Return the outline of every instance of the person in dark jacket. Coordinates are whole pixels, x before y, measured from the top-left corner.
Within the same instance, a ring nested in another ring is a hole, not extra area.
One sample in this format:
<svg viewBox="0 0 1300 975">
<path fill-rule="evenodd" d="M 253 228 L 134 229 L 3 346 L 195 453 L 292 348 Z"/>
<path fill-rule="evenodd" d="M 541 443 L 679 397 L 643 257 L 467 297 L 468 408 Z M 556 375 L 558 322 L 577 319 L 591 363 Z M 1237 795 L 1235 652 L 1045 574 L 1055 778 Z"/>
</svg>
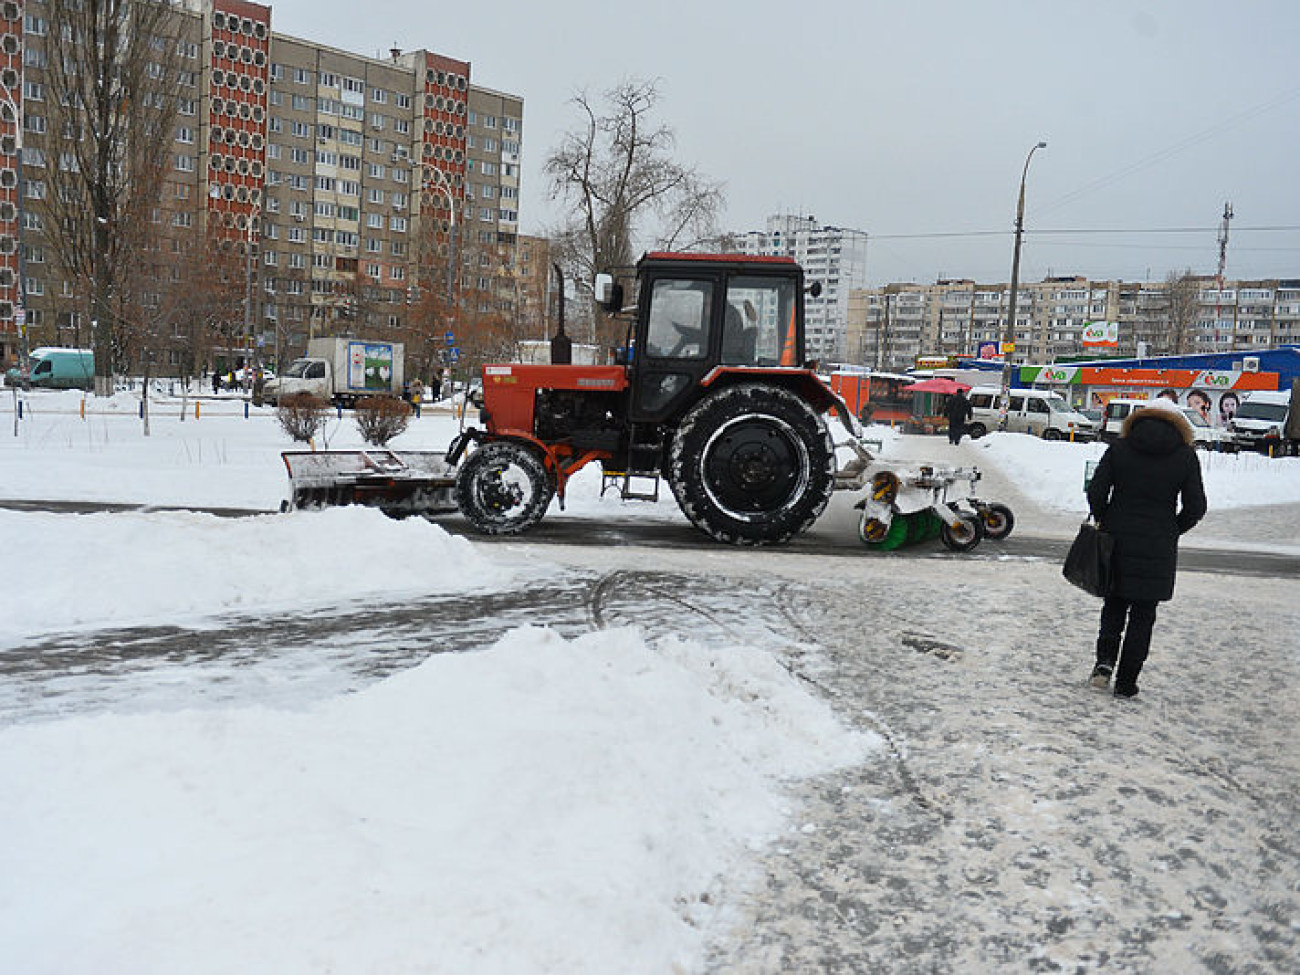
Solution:
<svg viewBox="0 0 1300 975">
<path fill-rule="evenodd" d="M 959 390 L 950 396 L 947 407 L 946 414 L 948 421 L 948 433 L 951 444 L 959 444 L 962 437 L 966 431 L 966 425 L 972 416 L 972 409 L 970 403 L 963 390 Z"/>
<path fill-rule="evenodd" d="M 1133 698 L 1138 692 L 1137 680 L 1147 656 L 1159 602 L 1170 600 L 1174 592 L 1178 538 L 1201 521 L 1207 507 L 1192 426 L 1173 404 L 1158 400 L 1132 411 L 1122 425 L 1120 438 L 1107 448 L 1086 491 L 1091 515 L 1114 538 L 1113 565 L 1115 576 L 1113 593 L 1104 599 L 1091 684 L 1104 689 L 1114 673 L 1114 695 Z"/>
</svg>

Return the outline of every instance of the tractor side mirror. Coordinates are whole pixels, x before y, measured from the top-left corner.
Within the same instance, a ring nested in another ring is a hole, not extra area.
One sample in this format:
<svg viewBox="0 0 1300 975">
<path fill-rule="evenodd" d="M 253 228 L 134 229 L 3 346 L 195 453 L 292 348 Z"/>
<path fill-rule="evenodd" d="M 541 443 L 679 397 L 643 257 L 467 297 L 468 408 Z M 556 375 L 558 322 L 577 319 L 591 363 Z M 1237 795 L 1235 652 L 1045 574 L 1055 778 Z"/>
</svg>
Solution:
<svg viewBox="0 0 1300 975">
<path fill-rule="evenodd" d="M 594 283 L 594 294 L 596 303 L 606 311 L 614 314 L 622 309 L 624 294 L 622 286 L 616 282 L 612 275 L 601 273 L 596 275 Z"/>
<path fill-rule="evenodd" d="M 820 281 L 814 281 L 805 289 L 807 294 L 812 298 L 816 298 L 820 296 L 822 292 L 822 285 Z"/>
</svg>

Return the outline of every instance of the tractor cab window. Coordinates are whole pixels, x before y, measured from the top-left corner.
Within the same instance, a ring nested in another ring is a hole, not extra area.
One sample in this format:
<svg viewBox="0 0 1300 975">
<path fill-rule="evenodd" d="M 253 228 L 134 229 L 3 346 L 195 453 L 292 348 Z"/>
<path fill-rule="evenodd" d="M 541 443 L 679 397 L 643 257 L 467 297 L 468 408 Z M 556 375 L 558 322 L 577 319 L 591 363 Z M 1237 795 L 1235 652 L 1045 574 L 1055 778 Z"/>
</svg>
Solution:
<svg viewBox="0 0 1300 975">
<path fill-rule="evenodd" d="M 654 282 L 651 295 L 646 345 L 646 355 L 655 358 L 694 359 L 703 358 L 708 354 L 713 285 L 708 281 L 661 279 Z"/>
<path fill-rule="evenodd" d="M 795 320 L 795 283 L 791 280 L 750 276 L 733 278 L 728 282 L 723 330 L 721 363 L 727 365 L 773 366 L 780 364 L 783 349 L 787 346 L 786 331 L 792 327 Z M 788 344 L 792 350 L 795 346 L 794 336 L 790 336 Z"/>
</svg>

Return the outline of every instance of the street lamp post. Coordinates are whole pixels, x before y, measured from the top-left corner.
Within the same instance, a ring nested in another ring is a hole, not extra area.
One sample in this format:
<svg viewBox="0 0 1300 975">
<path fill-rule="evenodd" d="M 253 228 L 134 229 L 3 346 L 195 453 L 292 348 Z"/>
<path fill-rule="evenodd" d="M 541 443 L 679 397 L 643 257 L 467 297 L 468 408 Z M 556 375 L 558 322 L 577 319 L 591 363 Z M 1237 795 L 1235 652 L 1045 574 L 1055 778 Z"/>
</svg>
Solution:
<svg viewBox="0 0 1300 975">
<path fill-rule="evenodd" d="M 252 330 L 254 295 L 253 288 L 253 246 L 256 238 L 260 236 L 257 232 L 261 209 L 260 204 L 255 204 L 249 217 L 247 226 L 245 255 L 246 259 L 246 287 L 243 330 L 246 349 L 245 365 L 243 371 L 243 386 L 246 393 L 250 387 L 254 344 Z"/>
<path fill-rule="evenodd" d="M 1046 148 L 1047 143 L 1041 140 L 1027 153 L 1020 182 L 1015 227 L 1015 234 L 1008 306 L 1008 316 L 1002 339 L 1002 352 L 1004 359 L 999 421 L 999 430 L 1005 430 L 1010 397 L 1012 367 L 1011 354 L 1014 349 L 1017 296 L 1025 201 L 1025 186 L 1029 165 L 1033 155 L 1039 149 Z"/>
<path fill-rule="evenodd" d="M 448 311 L 449 316 L 454 299 L 455 259 L 456 217 L 455 199 L 450 188 L 447 174 L 433 167 L 419 164 L 414 168 L 419 170 L 421 181 L 420 188 L 422 192 L 432 189 L 441 193 L 445 196 L 449 213 L 449 227 L 447 291 Z"/>
<path fill-rule="evenodd" d="M 455 198 L 451 191 L 450 180 L 446 172 L 427 165 L 418 163 L 412 166 L 413 174 L 418 173 L 420 181 L 421 207 L 422 212 L 423 193 L 431 189 L 439 192 L 445 196 L 449 214 L 448 260 L 446 296 L 447 304 L 447 317 L 445 331 L 450 334 L 454 324 L 453 313 L 455 297 L 454 287 L 456 268 L 455 244 L 456 236 L 456 207 Z M 450 370 L 451 364 L 449 360 L 447 366 Z"/>
<path fill-rule="evenodd" d="M 23 117 L 21 107 L 4 89 L 0 87 L 0 98 L 12 117 L 14 128 L 16 166 L 15 211 L 16 272 L 14 290 L 14 318 L 18 333 L 20 362 L 20 368 L 26 368 L 29 351 L 25 303 L 24 258 L 22 244 L 23 214 L 22 201 L 23 197 L 22 160 L 24 146 L 23 133 Z M 19 434 L 19 413 L 17 384 L 14 388 L 14 436 Z"/>
</svg>

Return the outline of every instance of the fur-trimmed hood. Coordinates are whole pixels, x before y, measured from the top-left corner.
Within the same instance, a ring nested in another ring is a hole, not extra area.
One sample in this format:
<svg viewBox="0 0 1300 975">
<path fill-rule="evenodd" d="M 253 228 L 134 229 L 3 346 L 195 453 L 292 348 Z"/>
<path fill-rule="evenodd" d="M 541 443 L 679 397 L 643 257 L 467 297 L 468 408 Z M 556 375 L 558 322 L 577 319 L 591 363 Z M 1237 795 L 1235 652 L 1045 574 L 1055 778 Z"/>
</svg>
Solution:
<svg viewBox="0 0 1300 975">
<path fill-rule="evenodd" d="M 1135 445 L 1149 453 L 1164 453 L 1180 444 L 1195 447 L 1195 435 L 1190 422 L 1175 404 L 1167 400 L 1156 400 L 1147 405 L 1134 409 L 1124 421 L 1121 428 L 1121 437 L 1130 439 Z M 1164 426 L 1176 434 L 1176 440 L 1165 431 Z M 1147 419 L 1159 422 L 1146 424 Z"/>
</svg>

